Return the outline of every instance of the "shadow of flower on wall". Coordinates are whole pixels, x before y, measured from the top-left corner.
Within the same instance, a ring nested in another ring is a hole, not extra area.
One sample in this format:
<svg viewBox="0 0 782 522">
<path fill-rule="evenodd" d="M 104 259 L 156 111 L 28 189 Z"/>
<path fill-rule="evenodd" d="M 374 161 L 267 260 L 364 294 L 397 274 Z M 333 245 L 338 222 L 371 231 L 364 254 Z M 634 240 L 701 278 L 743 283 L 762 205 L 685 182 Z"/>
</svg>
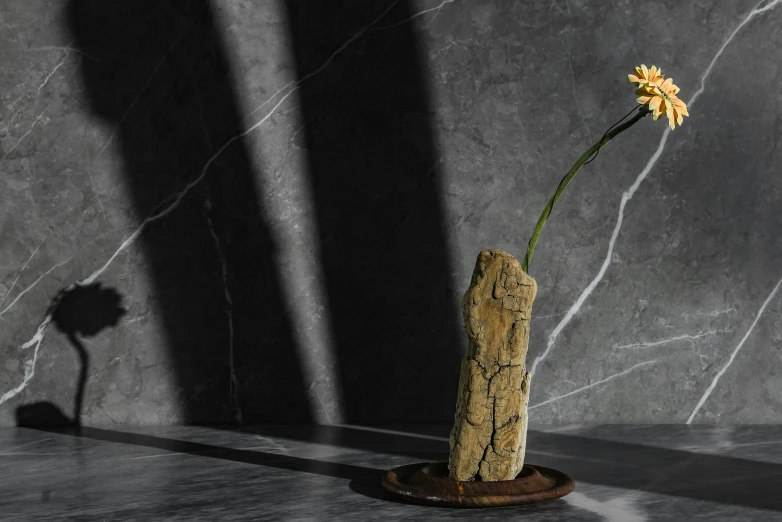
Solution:
<svg viewBox="0 0 782 522">
<path fill-rule="evenodd" d="M 72 345 L 77 351 L 81 365 L 74 403 L 74 413 L 72 418 L 67 417 L 57 405 L 47 401 L 36 402 L 18 407 L 16 411 L 17 426 L 27 427 L 38 426 L 64 426 L 79 427 L 89 366 L 89 354 L 78 337 L 93 337 L 106 328 L 116 326 L 126 311 L 122 306 L 122 297 L 114 288 L 102 287 L 100 282 L 84 285 L 75 285 L 62 290 L 53 300 L 47 315 L 51 315 L 51 321 L 59 331 L 65 334 Z"/>
</svg>

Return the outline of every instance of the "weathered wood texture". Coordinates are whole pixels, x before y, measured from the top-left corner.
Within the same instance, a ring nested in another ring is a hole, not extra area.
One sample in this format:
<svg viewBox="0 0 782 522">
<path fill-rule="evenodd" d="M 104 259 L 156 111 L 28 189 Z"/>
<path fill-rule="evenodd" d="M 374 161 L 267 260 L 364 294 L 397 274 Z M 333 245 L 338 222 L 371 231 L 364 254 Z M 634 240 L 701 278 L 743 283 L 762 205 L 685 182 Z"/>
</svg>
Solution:
<svg viewBox="0 0 782 522">
<path fill-rule="evenodd" d="M 528 348 L 531 309 L 537 288 L 535 280 L 523 272 L 520 263 L 508 253 L 495 249 L 487 249 L 479 254 L 469 287 L 462 301 L 465 329 L 468 339 L 468 351 L 462 364 L 454 427 L 451 432 L 449 466 L 450 477 L 462 481 L 493 481 L 514 479 L 523 468 L 528 418 L 527 409 L 529 397 L 530 375 L 526 370 L 525 361 Z"/>
</svg>

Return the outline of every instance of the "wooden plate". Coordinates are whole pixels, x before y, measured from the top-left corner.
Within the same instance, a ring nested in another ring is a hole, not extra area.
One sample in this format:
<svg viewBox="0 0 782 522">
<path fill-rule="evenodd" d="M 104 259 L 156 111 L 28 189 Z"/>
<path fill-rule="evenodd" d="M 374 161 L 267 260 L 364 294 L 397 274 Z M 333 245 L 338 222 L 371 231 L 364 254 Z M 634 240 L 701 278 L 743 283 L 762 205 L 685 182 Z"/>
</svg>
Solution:
<svg viewBox="0 0 782 522">
<path fill-rule="evenodd" d="M 576 484 L 571 477 L 559 471 L 541 466 L 525 464 L 516 479 L 504 481 L 458 481 L 448 477 L 448 464 L 444 462 L 412 464 L 395 468 L 387 472 L 382 479 L 382 484 L 385 489 L 414 503 L 435 506 L 468 508 L 520 506 L 542 503 L 565 496 L 574 490 Z"/>
</svg>

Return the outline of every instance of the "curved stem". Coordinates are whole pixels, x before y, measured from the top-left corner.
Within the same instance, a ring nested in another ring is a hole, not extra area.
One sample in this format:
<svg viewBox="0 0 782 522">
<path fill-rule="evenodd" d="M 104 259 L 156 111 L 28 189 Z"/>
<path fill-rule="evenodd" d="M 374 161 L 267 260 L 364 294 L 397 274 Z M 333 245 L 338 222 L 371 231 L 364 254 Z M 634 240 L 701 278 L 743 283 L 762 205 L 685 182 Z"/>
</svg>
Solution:
<svg viewBox="0 0 782 522">
<path fill-rule="evenodd" d="M 525 273 L 528 273 L 529 265 L 538 239 L 545 223 L 552 210 L 553 206 L 569 183 L 583 165 L 589 161 L 591 156 L 595 154 L 614 137 L 630 127 L 642 118 L 651 112 L 645 104 L 639 110 L 638 114 L 628 121 L 613 130 L 609 130 L 600 140 L 583 153 L 560 183 L 555 192 L 549 200 L 538 221 L 528 245 L 527 251 L 522 264 L 522 268 Z"/>
</svg>

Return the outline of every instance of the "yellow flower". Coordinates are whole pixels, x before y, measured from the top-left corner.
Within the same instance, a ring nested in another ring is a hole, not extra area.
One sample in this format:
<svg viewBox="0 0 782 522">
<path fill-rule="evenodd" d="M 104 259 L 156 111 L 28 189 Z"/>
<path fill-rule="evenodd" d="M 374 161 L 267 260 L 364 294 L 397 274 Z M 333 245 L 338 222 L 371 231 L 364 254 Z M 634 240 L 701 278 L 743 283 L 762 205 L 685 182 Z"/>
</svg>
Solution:
<svg viewBox="0 0 782 522">
<path fill-rule="evenodd" d="M 629 73 L 628 77 L 631 82 L 636 84 L 640 87 L 650 84 L 654 84 L 658 81 L 662 80 L 664 75 L 660 69 L 653 65 L 650 70 L 643 64 L 634 68 L 635 75 Z"/>
<path fill-rule="evenodd" d="M 673 82 L 671 78 L 663 80 L 662 72 L 653 65 L 650 71 L 644 64 L 634 69 L 637 75 L 627 75 L 630 81 L 638 85 L 636 92 L 638 103 L 649 105 L 649 109 L 653 111 L 653 119 L 657 120 L 664 113 L 668 116 L 670 129 L 674 129 L 677 122 L 680 126 L 683 121 L 683 116 L 689 116 L 685 103 L 676 96 L 680 89 Z"/>
</svg>

